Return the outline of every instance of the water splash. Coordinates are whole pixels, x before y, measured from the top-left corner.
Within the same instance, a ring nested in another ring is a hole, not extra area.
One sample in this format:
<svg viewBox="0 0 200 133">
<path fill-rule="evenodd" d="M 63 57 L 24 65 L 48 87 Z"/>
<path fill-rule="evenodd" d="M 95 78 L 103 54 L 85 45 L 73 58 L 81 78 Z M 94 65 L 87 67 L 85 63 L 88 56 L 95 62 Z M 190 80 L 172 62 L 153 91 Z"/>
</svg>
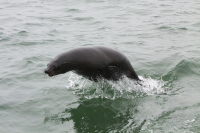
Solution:
<svg viewBox="0 0 200 133">
<path fill-rule="evenodd" d="M 165 93 L 164 85 L 164 81 L 162 80 L 158 80 L 150 78 L 152 77 L 145 78 L 141 76 L 138 77 L 142 80 L 139 85 L 137 81 L 134 81 L 124 76 L 122 79 L 116 82 L 103 79 L 99 79 L 98 82 L 93 82 L 73 73 L 72 72 L 68 80 L 70 85 L 66 86 L 66 87 L 72 91 L 77 95 L 82 96 L 88 99 L 100 97 L 105 98 L 111 99 L 120 98 L 120 97 L 128 99 L 132 99 L 136 97 L 143 97 L 149 95 L 156 95 Z"/>
</svg>

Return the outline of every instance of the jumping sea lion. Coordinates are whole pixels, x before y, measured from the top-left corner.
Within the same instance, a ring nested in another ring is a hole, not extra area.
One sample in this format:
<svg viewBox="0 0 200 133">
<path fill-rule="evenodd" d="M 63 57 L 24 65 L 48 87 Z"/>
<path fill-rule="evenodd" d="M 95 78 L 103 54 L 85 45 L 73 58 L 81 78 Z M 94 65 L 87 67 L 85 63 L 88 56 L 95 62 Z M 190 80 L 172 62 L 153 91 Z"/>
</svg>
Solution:
<svg viewBox="0 0 200 133">
<path fill-rule="evenodd" d="M 47 65 L 47 70 L 46 68 L 45 73 L 49 75 L 50 77 L 53 76 L 71 71 L 73 71 L 78 74 L 90 80 L 97 82 L 99 78 L 104 78 L 108 80 L 112 80 L 115 81 L 119 80 L 122 76 L 122 75 L 126 75 L 128 78 L 136 80 L 140 80 L 137 75 L 128 59 L 126 58 L 124 54 L 121 53 L 116 50 L 107 47 L 99 46 L 87 46 L 83 47 L 75 48 L 65 52 L 58 55 Z"/>
</svg>

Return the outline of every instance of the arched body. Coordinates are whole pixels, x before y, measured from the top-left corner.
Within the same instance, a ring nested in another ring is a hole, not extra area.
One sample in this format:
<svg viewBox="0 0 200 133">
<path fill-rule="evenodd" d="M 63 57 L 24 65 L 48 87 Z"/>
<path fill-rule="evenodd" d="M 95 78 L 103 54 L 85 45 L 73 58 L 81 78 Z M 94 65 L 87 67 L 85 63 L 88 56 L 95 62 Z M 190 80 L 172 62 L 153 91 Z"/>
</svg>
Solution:
<svg viewBox="0 0 200 133">
<path fill-rule="evenodd" d="M 84 46 L 86 47 L 81 47 L 73 49 L 72 49 L 57 56 L 47 65 L 47 69 L 44 72 L 50 76 L 52 76 L 68 72 L 69 71 L 73 71 L 78 74 L 81 75 L 86 78 L 93 81 L 98 81 L 98 78 L 104 78 L 108 80 L 112 80 L 116 81 L 122 77 L 122 75 L 126 75 L 127 77 L 132 79 L 139 80 L 139 79 L 128 59 L 121 53 L 116 50 L 107 47 L 99 46 Z"/>
</svg>

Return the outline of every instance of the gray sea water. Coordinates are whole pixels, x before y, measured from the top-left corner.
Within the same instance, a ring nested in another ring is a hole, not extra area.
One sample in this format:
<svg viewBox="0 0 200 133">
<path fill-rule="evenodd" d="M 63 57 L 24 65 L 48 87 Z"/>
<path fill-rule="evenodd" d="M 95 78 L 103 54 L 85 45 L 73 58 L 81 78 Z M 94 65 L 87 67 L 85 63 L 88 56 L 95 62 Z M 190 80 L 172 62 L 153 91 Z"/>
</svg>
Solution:
<svg viewBox="0 0 200 133">
<path fill-rule="evenodd" d="M 200 0 L 79 0 L 1 0 L 0 3 L 0 133 L 113 133 L 117 132 L 146 133 L 166 133 L 170 132 L 177 133 L 200 133 L 200 17 Z M 51 78 L 44 75 L 44 71 L 48 63 L 57 55 L 72 48 L 90 45 L 98 45 L 111 47 L 125 54 L 130 61 L 138 75 L 143 79 L 147 87 L 139 87 L 132 81 L 125 77 L 117 83 L 103 80 L 99 83 L 95 83 L 81 77 L 73 73 L 68 73 Z"/>
</svg>

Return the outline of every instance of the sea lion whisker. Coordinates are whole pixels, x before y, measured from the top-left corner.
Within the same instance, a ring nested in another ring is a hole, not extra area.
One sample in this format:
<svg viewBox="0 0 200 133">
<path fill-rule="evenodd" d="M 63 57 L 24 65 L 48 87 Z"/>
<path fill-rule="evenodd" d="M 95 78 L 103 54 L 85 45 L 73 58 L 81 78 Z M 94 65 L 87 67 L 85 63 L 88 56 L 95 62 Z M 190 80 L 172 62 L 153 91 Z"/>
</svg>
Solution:
<svg viewBox="0 0 200 133">
<path fill-rule="evenodd" d="M 44 73 L 44 77 L 43 77 L 44 79 L 47 74 L 45 73 Z"/>
</svg>

